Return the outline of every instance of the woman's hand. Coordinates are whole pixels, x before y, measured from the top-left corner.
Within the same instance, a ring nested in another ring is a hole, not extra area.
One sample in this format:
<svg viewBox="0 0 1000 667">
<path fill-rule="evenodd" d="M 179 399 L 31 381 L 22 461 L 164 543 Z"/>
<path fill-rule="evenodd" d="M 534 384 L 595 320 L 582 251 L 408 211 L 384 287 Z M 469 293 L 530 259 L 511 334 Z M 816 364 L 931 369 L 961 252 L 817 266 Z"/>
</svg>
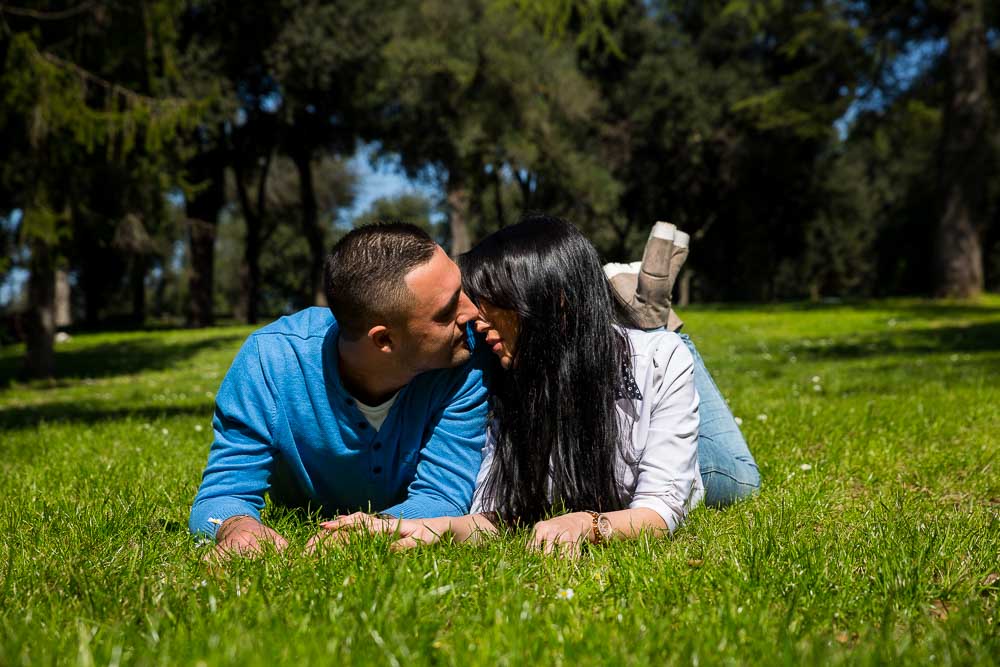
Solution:
<svg viewBox="0 0 1000 667">
<path fill-rule="evenodd" d="M 531 546 L 547 554 L 556 553 L 573 558 L 580 556 L 582 543 L 591 541 L 593 522 L 591 514 L 583 512 L 577 512 L 563 515 L 544 521 L 536 523 L 534 527 Z"/>
<path fill-rule="evenodd" d="M 399 525 L 398 538 L 390 546 L 391 551 L 399 551 L 431 545 L 439 541 L 444 531 L 436 528 L 427 521 L 407 520 L 402 520 Z"/>
<path fill-rule="evenodd" d="M 440 540 L 441 535 L 447 527 L 433 525 L 436 520 L 411 520 L 380 517 L 358 512 L 334 520 L 320 523 L 321 533 L 311 539 L 307 549 L 313 550 L 319 543 L 329 539 L 340 541 L 349 541 L 351 533 L 361 530 L 376 533 L 398 536 L 390 548 L 395 551 L 433 544 Z"/>
</svg>

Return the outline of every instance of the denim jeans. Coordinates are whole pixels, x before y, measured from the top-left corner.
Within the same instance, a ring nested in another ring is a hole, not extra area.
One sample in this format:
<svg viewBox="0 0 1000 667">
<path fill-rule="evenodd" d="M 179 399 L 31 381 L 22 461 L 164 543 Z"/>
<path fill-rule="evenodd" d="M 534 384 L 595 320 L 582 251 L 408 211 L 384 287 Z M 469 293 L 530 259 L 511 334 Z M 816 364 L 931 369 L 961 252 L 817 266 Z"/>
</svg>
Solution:
<svg viewBox="0 0 1000 667">
<path fill-rule="evenodd" d="M 689 336 L 685 334 L 679 334 L 694 358 L 694 380 L 700 399 L 699 413 L 700 417 L 698 455 L 700 469 L 706 493 L 705 504 L 712 507 L 724 507 L 753 494 L 759 489 L 761 481 L 758 468 L 743 436 L 729 408 Z"/>
</svg>

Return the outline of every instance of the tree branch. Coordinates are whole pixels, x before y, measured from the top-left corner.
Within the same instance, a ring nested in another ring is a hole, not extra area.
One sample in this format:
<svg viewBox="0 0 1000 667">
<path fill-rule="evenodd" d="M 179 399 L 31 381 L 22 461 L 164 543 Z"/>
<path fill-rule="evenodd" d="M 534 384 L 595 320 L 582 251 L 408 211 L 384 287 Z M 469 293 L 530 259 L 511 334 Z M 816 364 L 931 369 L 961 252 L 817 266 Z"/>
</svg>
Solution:
<svg viewBox="0 0 1000 667">
<path fill-rule="evenodd" d="M 119 85 L 106 80 L 96 75 L 75 63 L 63 59 L 50 53 L 38 51 L 38 55 L 42 58 L 59 67 L 73 71 L 82 78 L 92 83 L 99 85 L 112 94 L 118 94 L 134 103 L 138 102 L 146 105 L 153 109 L 160 107 L 177 107 L 182 106 L 186 103 L 179 98 L 156 98 L 141 94 Z"/>
<path fill-rule="evenodd" d="M 12 7 L 4 4 L 0 4 L 0 13 L 6 13 L 11 15 L 18 16 L 40 20 L 61 20 L 73 17 L 86 12 L 94 8 L 96 3 L 92 0 L 71 8 L 58 11 L 42 11 L 17 7 Z"/>
</svg>

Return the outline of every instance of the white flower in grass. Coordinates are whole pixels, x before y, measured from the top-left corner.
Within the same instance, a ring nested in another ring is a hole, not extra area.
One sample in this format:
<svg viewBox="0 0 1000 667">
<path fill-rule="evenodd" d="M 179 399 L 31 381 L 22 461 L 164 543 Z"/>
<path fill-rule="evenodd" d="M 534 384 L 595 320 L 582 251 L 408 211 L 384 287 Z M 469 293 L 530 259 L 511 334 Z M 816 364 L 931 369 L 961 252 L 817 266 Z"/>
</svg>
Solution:
<svg viewBox="0 0 1000 667">
<path fill-rule="evenodd" d="M 571 600 L 575 594 L 573 588 L 558 589 L 557 597 L 564 600 Z"/>
<path fill-rule="evenodd" d="M 814 392 L 821 392 L 822 390 L 822 386 L 818 384 L 815 384 L 813 387 Z"/>
<path fill-rule="evenodd" d="M 743 421 L 740 417 L 734 417 L 734 419 L 737 425 L 742 425 Z"/>
<path fill-rule="evenodd" d="M 809 471 L 812 469 L 812 465 L 808 463 L 802 463 L 804 464 L 800 464 L 799 469 L 803 471 Z"/>
<path fill-rule="evenodd" d="M 767 414 L 762 413 L 757 415 L 757 420 L 761 422 L 766 422 L 768 418 Z"/>
<path fill-rule="evenodd" d="M 897 323 L 898 322 L 894 319 L 889 319 L 887 323 L 889 327 L 895 327 Z"/>
<path fill-rule="evenodd" d="M 162 428 L 161 431 L 164 436 L 168 435 L 169 434 L 169 430 L 166 428 Z"/>
<path fill-rule="evenodd" d="M 818 375 L 814 375 L 811 379 L 811 381 L 815 384 L 817 384 L 821 382 L 821 377 Z"/>
<path fill-rule="evenodd" d="M 197 424 L 194 426 L 194 430 L 197 432 L 201 432 L 203 431 L 203 427 L 201 424 Z"/>
</svg>

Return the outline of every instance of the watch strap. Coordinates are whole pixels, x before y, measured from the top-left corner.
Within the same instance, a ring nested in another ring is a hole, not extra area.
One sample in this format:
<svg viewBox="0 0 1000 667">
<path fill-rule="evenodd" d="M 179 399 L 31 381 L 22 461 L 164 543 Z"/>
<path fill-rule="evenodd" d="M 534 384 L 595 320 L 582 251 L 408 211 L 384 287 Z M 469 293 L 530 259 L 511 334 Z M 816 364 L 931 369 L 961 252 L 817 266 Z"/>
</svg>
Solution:
<svg viewBox="0 0 1000 667">
<path fill-rule="evenodd" d="M 599 544 L 604 543 L 605 539 L 599 528 L 599 521 L 601 513 L 589 510 L 584 511 L 591 516 L 592 520 L 591 533 L 592 531 L 592 542 L 595 544 Z"/>
</svg>

